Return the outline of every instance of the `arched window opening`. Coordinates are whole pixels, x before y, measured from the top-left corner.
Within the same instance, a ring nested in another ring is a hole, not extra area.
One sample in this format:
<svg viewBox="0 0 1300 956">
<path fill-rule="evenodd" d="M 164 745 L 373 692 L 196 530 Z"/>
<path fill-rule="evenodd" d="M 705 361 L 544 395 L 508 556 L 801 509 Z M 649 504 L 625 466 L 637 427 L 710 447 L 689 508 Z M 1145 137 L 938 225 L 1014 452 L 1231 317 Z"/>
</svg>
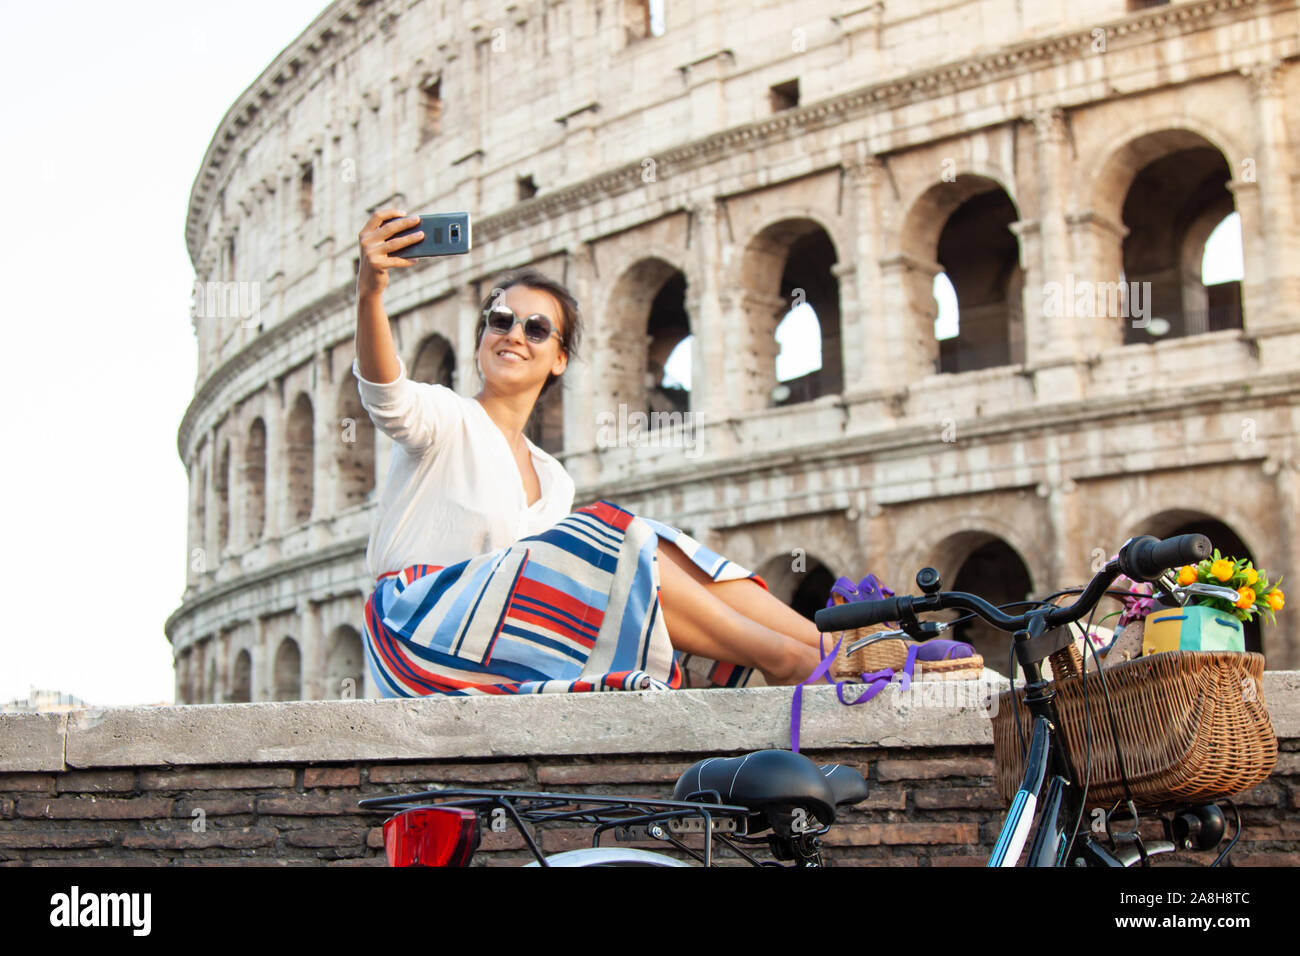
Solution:
<svg viewBox="0 0 1300 956">
<path fill-rule="evenodd" d="M 680 414 L 690 410 L 690 392 L 675 379 L 671 385 L 666 378 L 666 367 L 669 359 L 690 337 L 690 324 L 685 305 L 686 280 L 683 273 L 675 271 L 663 284 L 654 297 L 647 322 L 647 349 L 646 372 L 647 406 L 650 428 L 656 428 L 663 424 L 681 424 Z"/>
<path fill-rule="evenodd" d="M 1121 214 L 1127 233 L 1122 243 L 1125 345 L 1199 334 L 1221 328 L 1241 328 L 1241 269 L 1231 270 L 1235 277 L 1208 284 L 1205 277 L 1207 241 L 1235 210 L 1234 198 L 1227 185 L 1232 175 L 1221 151 L 1188 131 L 1173 130 L 1150 135 L 1131 145 L 1118 162 L 1135 165 L 1148 155 L 1164 153 L 1136 170 L 1126 191 Z M 1215 242 L 1216 269 L 1235 238 L 1239 249 L 1240 223 L 1235 220 Z"/>
<path fill-rule="evenodd" d="M 413 381 L 431 384 L 440 384 L 455 391 L 455 353 L 450 341 L 436 333 L 428 336 L 421 345 L 417 353 L 416 358 L 409 370 L 409 377 Z"/>
<path fill-rule="evenodd" d="M 364 504 L 375 487 L 375 429 L 372 421 L 361 402 L 360 394 L 353 379 L 347 377 L 340 385 L 337 406 L 338 432 L 335 437 L 336 498 L 335 509 L 339 511 Z"/>
<path fill-rule="evenodd" d="M 947 219 L 939 236 L 936 258 L 943 270 L 935 279 L 935 292 L 951 290 L 951 317 L 943 316 L 954 327 L 952 335 L 940 339 L 937 317 L 934 331 L 939 341 L 939 372 L 954 373 L 999 366 L 1023 360 L 1022 304 L 1021 299 L 1023 277 L 1019 262 L 1018 239 L 1009 227 L 1019 216 L 1007 192 L 997 186 L 963 201 Z"/>
<path fill-rule="evenodd" d="M 246 543 L 251 546 L 259 542 L 264 534 L 266 494 L 265 484 L 266 464 L 266 427 L 260 416 L 250 426 L 245 454 L 243 486 L 246 504 Z"/>
<path fill-rule="evenodd" d="M 237 654 L 233 668 L 230 701 L 234 703 L 251 702 L 251 656 L 248 650 L 244 649 Z"/>
<path fill-rule="evenodd" d="M 207 543 L 206 517 L 207 513 L 207 467 L 200 454 L 196 454 L 196 498 L 194 512 L 195 525 L 192 549 L 198 549 L 199 554 L 189 556 L 189 570 L 196 574 L 209 569 L 206 553 Z"/>
<path fill-rule="evenodd" d="M 773 334 L 780 347 L 776 356 L 775 383 L 771 400 L 772 405 L 786 405 L 809 401 L 824 395 L 838 394 L 842 389 L 840 300 L 838 279 L 832 271 L 837 259 L 834 247 L 824 229 L 815 226 L 789 242 L 779 295 L 792 306 L 780 319 Z"/>
<path fill-rule="evenodd" d="M 285 637 L 276 652 L 274 663 L 274 699 L 278 701 L 289 701 L 301 699 L 301 654 L 297 643 L 292 637 Z"/>
<path fill-rule="evenodd" d="M 291 519 L 298 526 L 311 520 L 313 512 L 314 486 L 314 421 L 312 404 L 306 393 L 300 393 L 296 399 L 288 419 L 286 449 L 288 464 L 288 491 L 291 504 Z"/>
<path fill-rule="evenodd" d="M 215 484 L 215 489 L 218 501 L 218 548 L 220 553 L 224 553 L 227 549 L 229 544 L 230 450 L 230 444 L 227 439 L 222 445 L 218 461 Z"/>
<path fill-rule="evenodd" d="M 951 581 L 943 579 L 944 590 L 964 591 L 977 594 L 997 606 L 1028 598 L 1032 585 L 1028 568 L 1014 548 L 1000 538 L 982 535 L 983 541 L 972 549 L 959 566 Z M 951 634 L 954 639 L 970 643 L 983 658 L 985 665 L 1003 675 L 1008 676 L 1009 636 L 978 617 L 957 626 Z M 1023 608 L 1011 611 L 1021 614 Z"/>
<path fill-rule="evenodd" d="M 329 647 L 326 664 L 326 699 L 348 699 L 360 697 L 362 692 L 362 679 L 364 664 L 361 636 L 355 629 L 346 625 L 340 625 L 333 633 Z"/>
</svg>

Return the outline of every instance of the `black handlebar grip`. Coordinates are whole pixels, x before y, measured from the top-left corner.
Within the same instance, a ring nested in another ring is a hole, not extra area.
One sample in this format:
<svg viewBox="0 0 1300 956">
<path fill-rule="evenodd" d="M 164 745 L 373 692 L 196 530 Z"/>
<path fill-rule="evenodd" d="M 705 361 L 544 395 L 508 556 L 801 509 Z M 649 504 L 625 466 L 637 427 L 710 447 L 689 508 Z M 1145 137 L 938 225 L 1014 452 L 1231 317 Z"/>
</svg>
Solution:
<svg viewBox="0 0 1300 956">
<path fill-rule="evenodd" d="M 1212 546 L 1209 538 L 1201 534 L 1184 534 L 1161 541 L 1151 536 L 1143 536 L 1133 539 L 1125 549 L 1120 561 L 1120 570 L 1134 581 L 1142 581 L 1154 579 L 1167 569 L 1195 563 L 1211 556 Z"/>
<path fill-rule="evenodd" d="M 900 616 L 900 608 L 909 600 L 908 596 L 848 603 L 818 610 L 814 613 L 814 620 L 818 630 L 824 633 L 828 632 L 855 629 L 885 622 L 898 620 Z"/>
</svg>

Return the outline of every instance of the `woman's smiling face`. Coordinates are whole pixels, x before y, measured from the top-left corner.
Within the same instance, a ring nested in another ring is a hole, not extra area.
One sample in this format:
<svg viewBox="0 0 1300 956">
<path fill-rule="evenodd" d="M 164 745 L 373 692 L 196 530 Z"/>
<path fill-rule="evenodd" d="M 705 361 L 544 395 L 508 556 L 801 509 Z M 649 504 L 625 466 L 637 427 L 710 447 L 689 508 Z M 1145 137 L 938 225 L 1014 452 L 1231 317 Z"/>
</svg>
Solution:
<svg viewBox="0 0 1300 956">
<path fill-rule="evenodd" d="M 560 342 L 563 318 L 559 304 L 549 293 L 517 284 L 505 290 L 498 301 L 522 320 L 536 313 L 549 319 L 556 333 L 542 343 L 533 343 L 525 337 L 523 324 L 517 322 L 507 334 L 498 334 L 485 327 L 478 353 L 479 364 L 485 379 L 509 390 L 540 388 L 551 374 L 561 374 L 568 363 Z"/>
</svg>

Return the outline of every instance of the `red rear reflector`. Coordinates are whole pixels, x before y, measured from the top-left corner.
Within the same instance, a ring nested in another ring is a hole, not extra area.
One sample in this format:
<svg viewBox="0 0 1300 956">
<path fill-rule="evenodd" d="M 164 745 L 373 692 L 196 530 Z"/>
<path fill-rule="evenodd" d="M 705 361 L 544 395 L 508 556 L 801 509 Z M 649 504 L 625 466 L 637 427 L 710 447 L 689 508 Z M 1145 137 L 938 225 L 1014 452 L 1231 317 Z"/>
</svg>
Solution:
<svg viewBox="0 0 1300 956">
<path fill-rule="evenodd" d="M 479 844 L 479 831 L 477 815 L 473 810 L 455 807 L 418 807 L 401 812 L 386 821 L 383 826 L 384 840 L 388 863 L 392 867 L 424 866 L 441 867 L 467 866 Z"/>
</svg>

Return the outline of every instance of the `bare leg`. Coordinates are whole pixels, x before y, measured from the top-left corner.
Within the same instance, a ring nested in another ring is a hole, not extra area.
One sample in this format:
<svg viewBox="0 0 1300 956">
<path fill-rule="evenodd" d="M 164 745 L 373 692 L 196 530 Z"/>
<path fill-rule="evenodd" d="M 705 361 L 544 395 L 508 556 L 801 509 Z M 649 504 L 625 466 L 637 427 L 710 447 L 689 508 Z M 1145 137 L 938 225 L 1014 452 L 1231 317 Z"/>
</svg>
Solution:
<svg viewBox="0 0 1300 956">
<path fill-rule="evenodd" d="M 674 544 L 661 539 L 658 550 L 661 566 L 667 561 L 671 561 L 697 581 L 708 588 L 717 598 L 737 612 L 814 648 L 829 650 L 834 647 L 834 641 L 822 636 L 813 622 L 804 617 L 751 579 L 714 582 Z"/>
<path fill-rule="evenodd" d="M 821 660 L 814 649 L 743 615 L 720 600 L 710 588 L 698 582 L 671 560 L 660 561 L 660 603 L 665 625 L 674 647 L 685 652 L 760 670 L 769 684 L 796 684 L 806 678 Z"/>
</svg>

